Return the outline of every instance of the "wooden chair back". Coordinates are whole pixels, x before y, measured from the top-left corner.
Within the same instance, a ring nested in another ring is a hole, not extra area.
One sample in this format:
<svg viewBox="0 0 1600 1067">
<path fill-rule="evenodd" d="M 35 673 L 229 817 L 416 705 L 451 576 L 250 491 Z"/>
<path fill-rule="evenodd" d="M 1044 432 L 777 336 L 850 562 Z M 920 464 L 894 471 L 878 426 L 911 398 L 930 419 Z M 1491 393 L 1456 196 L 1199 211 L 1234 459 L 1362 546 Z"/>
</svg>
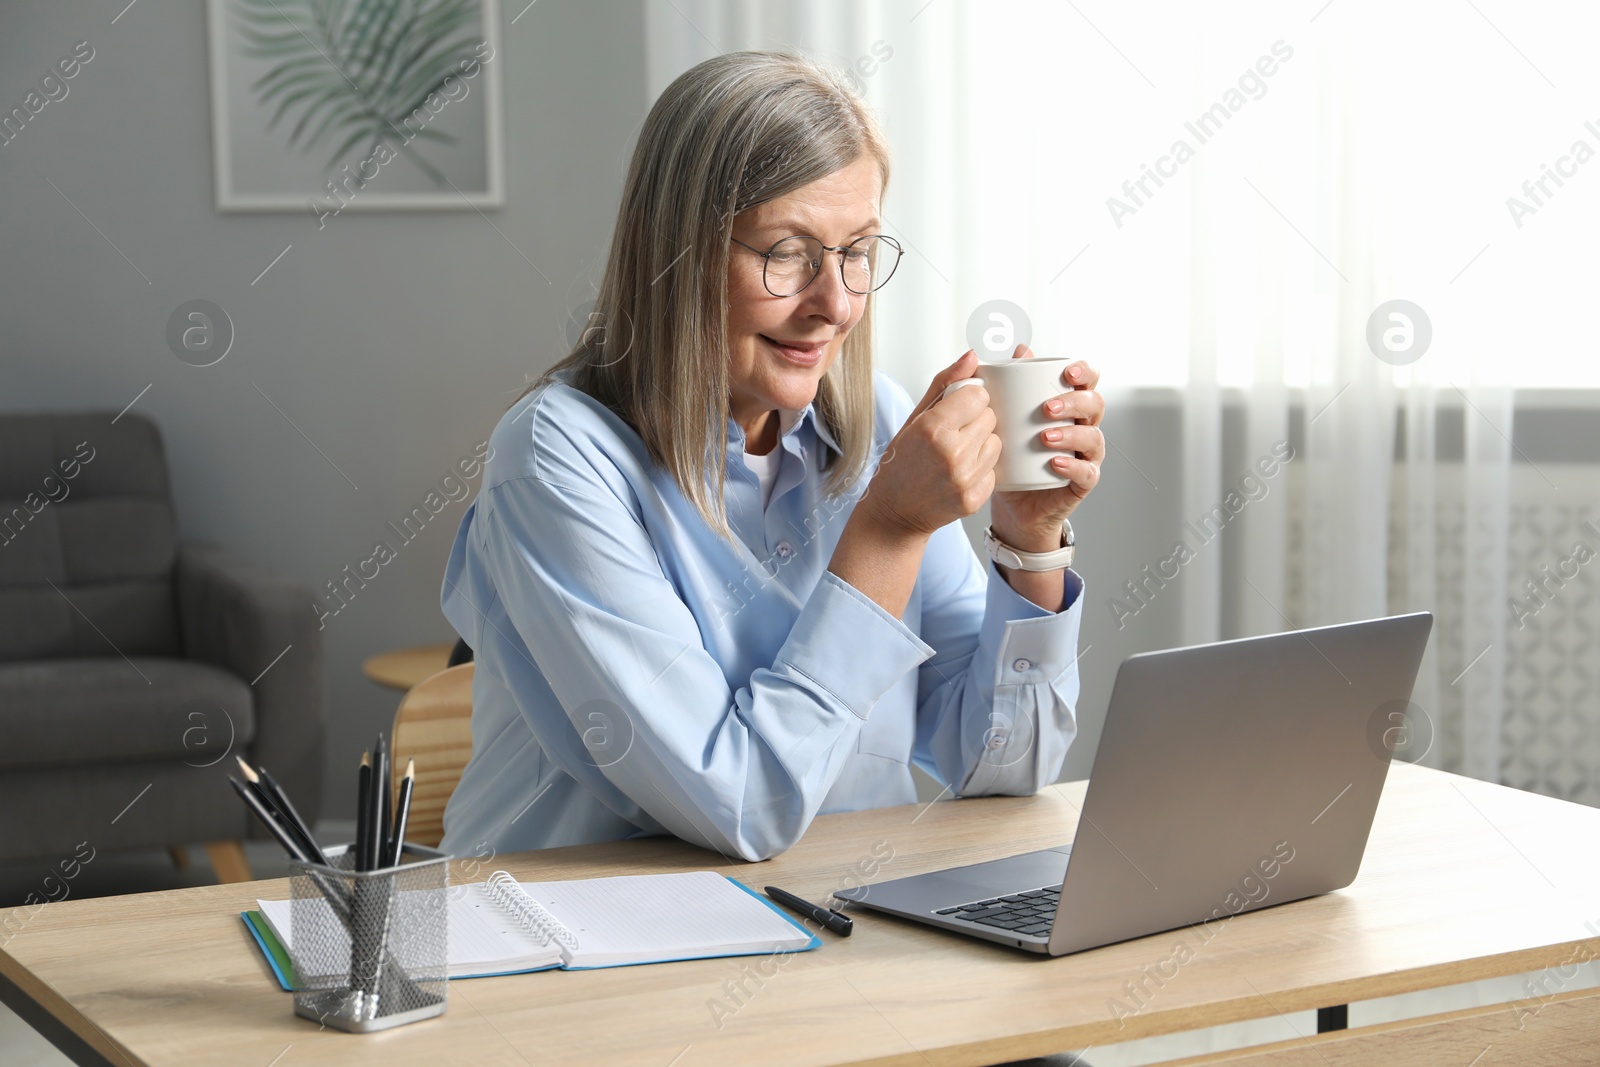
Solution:
<svg viewBox="0 0 1600 1067">
<path fill-rule="evenodd" d="M 443 836 L 443 812 L 471 755 L 471 692 L 475 665 L 469 662 L 440 671 L 415 685 L 403 696 L 395 716 L 391 737 L 392 792 L 397 796 L 407 760 L 416 759 L 416 771 L 405 839 L 421 845 L 436 848 Z"/>
</svg>

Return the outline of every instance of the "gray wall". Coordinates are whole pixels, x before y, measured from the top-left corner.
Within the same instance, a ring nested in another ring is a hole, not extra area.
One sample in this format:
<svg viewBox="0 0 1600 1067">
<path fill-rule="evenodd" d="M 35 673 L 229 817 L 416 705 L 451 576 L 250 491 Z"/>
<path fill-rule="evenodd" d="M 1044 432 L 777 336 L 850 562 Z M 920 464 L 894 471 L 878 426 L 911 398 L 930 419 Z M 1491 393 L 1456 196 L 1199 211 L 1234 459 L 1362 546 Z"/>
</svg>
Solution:
<svg viewBox="0 0 1600 1067">
<path fill-rule="evenodd" d="M 81 40 L 97 54 L 0 153 L 0 409 L 101 408 L 114 414 L 150 385 L 134 409 L 155 419 L 165 432 L 182 536 L 215 541 L 317 588 L 371 553 L 373 545 L 482 439 L 525 380 L 559 354 L 567 310 L 586 299 L 610 233 L 626 157 L 645 112 L 643 10 L 639 0 L 542 0 L 510 25 L 523 3 L 503 3 L 499 63 L 503 82 L 509 206 L 497 211 L 341 213 L 319 231 L 311 214 L 219 214 L 214 210 L 205 9 L 201 0 L 179 0 L 125 5 L 96 3 L 6 4 L 0 11 L 0 111 L 10 111 Z M 351 766 L 394 712 L 397 695 L 362 679 L 359 662 L 372 652 L 453 638 L 437 607 L 442 564 L 465 504 L 452 504 L 337 616 L 327 620 L 328 815 L 353 815 Z M 176 359 L 166 344 L 166 318 L 179 303 L 198 298 L 216 302 L 232 317 L 238 339 L 217 365 L 198 369 Z M 250 283 L 290 243 L 294 246 L 258 283 Z"/>
</svg>

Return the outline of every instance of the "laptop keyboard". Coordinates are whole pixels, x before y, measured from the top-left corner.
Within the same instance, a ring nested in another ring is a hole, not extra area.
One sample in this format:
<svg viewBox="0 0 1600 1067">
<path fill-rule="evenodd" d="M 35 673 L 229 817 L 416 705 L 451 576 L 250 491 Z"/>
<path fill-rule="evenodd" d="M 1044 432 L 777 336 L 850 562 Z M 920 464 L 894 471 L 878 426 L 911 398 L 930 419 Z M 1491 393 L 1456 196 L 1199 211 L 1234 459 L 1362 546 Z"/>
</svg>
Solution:
<svg viewBox="0 0 1600 1067">
<path fill-rule="evenodd" d="M 936 911 L 937 915 L 948 916 L 1003 930 L 1034 936 L 1048 936 L 1056 912 L 1061 884 L 1041 888 L 968 903 Z"/>
</svg>

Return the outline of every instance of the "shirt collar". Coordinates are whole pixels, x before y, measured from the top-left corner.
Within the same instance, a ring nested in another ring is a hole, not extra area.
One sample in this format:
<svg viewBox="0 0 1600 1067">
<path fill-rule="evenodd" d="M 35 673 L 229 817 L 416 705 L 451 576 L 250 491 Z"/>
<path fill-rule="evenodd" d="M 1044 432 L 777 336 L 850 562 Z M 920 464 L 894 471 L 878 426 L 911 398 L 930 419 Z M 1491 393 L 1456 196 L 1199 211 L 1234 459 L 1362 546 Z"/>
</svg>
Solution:
<svg viewBox="0 0 1600 1067">
<path fill-rule="evenodd" d="M 809 423 L 818 440 L 841 456 L 843 451 L 828 430 L 812 404 L 808 404 L 805 408 L 797 410 L 780 409 L 779 444 L 790 441 Z M 730 417 L 729 424 L 729 448 L 739 452 L 744 451 L 745 437 L 742 427 Z"/>
<path fill-rule="evenodd" d="M 842 455 L 842 449 L 830 433 L 823 420 L 815 410 L 814 404 L 808 404 L 806 408 L 797 413 L 797 422 L 802 418 L 808 418 L 818 439 L 837 454 Z"/>
</svg>

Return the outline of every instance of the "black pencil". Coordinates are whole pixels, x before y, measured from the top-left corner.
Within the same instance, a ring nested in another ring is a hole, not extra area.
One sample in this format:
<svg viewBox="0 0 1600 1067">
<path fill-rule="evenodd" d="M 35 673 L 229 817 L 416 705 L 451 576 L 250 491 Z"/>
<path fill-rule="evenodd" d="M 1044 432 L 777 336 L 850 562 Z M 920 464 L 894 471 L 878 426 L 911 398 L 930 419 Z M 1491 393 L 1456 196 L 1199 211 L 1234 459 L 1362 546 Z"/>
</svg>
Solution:
<svg viewBox="0 0 1600 1067">
<path fill-rule="evenodd" d="M 386 864 L 391 867 L 400 865 L 409 812 L 413 792 L 415 771 L 414 759 L 408 759 L 397 798 L 393 840 Z"/>
<path fill-rule="evenodd" d="M 251 792 L 261 801 L 270 816 L 291 836 L 299 843 L 308 858 L 316 859 L 322 855 L 310 835 L 286 809 L 287 800 L 275 786 L 270 784 L 241 757 L 236 755 L 236 760 Z"/>
<path fill-rule="evenodd" d="M 358 774 L 358 805 L 356 839 L 354 847 L 354 870 L 364 871 L 369 869 L 370 821 L 372 802 L 372 793 L 370 785 L 371 771 L 370 755 L 364 751 Z"/>
<path fill-rule="evenodd" d="M 236 760 L 244 776 L 248 791 L 258 800 L 269 818 L 301 846 L 300 851 L 309 856 L 314 855 L 309 851 L 311 847 L 279 807 L 264 785 L 259 776 L 242 758 L 236 755 Z"/>
<path fill-rule="evenodd" d="M 314 862 L 313 858 L 305 853 L 303 848 L 288 829 L 272 816 L 271 812 L 259 796 L 232 775 L 226 776 L 234 789 L 259 820 L 273 835 L 291 857 L 307 862 Z"/>
<path fill-rule="evenodd" d="M 376 742 L 375 773 L 378 777 L 374 784 L 377 797 L 377 830 L 375 841 L 374 870 L 386 866 L 391 848 L 390 838 L 392 818 L 391 813 L 391 775 L 389 759 L 384 735 L 380 732 Z"/>
<path fill-rule="evenodd" d="M 306 854 L 297 839 L 280 820 L 274 818 L 260 797 L 238 780 L 229 775 L 228 780 L 235 791 L 256 816 L 272 833 L 291 858 L 309 863 L 326 863 L 326 858 L 320 854 L 314 857 Z M 350 896 L 343 887 L 329 882 L 326 878 L 314 871 L 308 871 L 311 881 L 323 895 L 339 920 L 348 930 L 350 923 Z"/>
<path fill-rule="evenodd" d="M 301 817 L 287 795 L 264 767 L 258 767 L 257 771 L 268 794 L 275 802 L 278 808 L 289 820 L 292 827 L 297 830 L 304 843 L 310 847 L 314 858 L 319 862 L 325 862 L 325 855 L 312 833 L 310 825 Z"/>
</svg>

